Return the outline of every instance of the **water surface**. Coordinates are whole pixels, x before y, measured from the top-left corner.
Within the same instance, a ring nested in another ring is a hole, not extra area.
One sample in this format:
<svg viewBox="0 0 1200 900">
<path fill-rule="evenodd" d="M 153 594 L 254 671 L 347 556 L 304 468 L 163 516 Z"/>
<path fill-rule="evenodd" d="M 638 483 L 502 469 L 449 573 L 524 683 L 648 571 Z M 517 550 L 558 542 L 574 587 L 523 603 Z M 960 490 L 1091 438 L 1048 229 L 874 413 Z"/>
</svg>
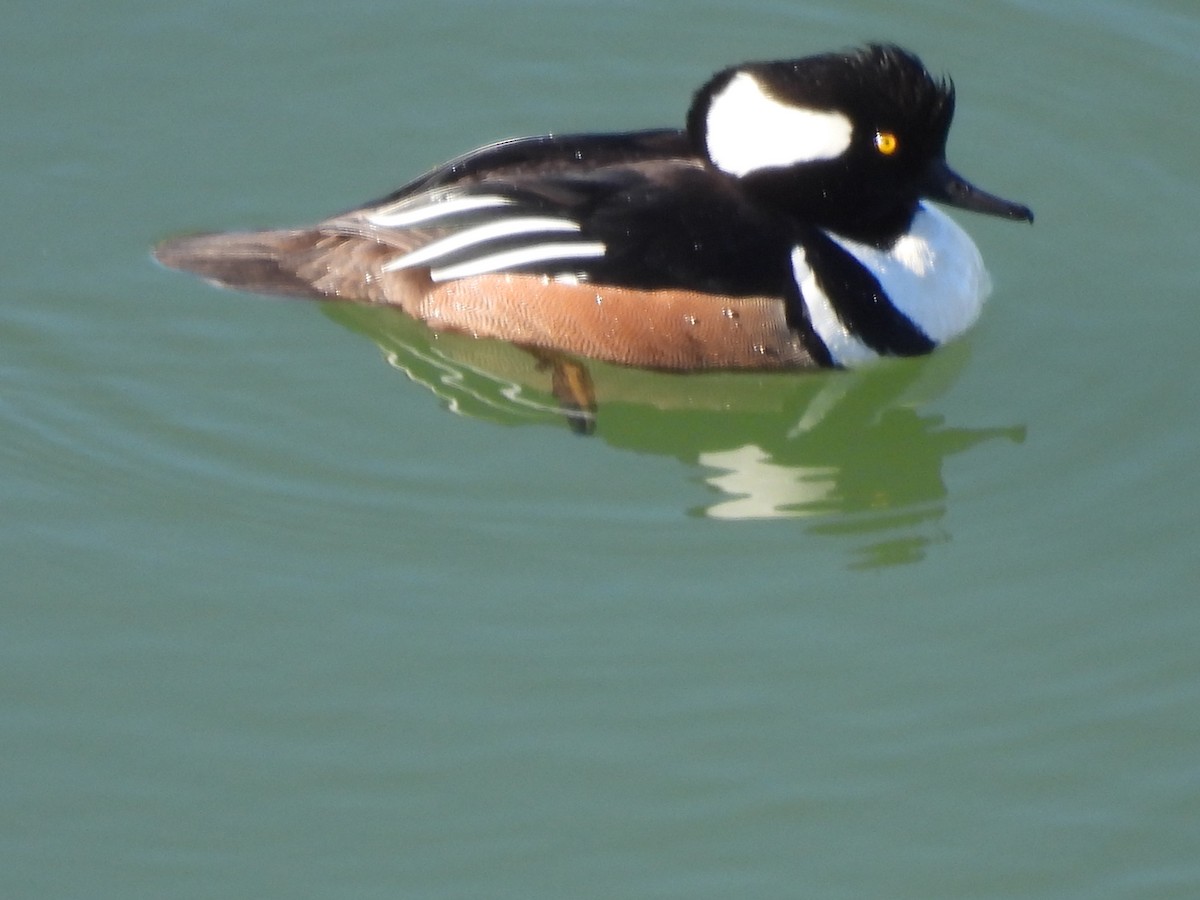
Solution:
<svg viewBox="0 0 1200 900">
<path fill-rule="evenodd" d="M 1200 328 L 1194 244 L 1199 126 L 1188 105 L 1200 88 L 1200 17 L 1189 2 L 1081 2 L 537 3 L 154 4 L 131 0 L 84 8 L 52 0 L 8 25 L 0 41 L 6 108 L 0 191 L 8 223 L 0 324 L 0 539 L 3 543 L 0 890 L 7 897 L 848 897 L 1194 898 L 1200 890 L 1200 702 L 1197 522 L 1198 383 L 1188 370 Z M 736 60 L 807 54 L 874 38 L 897 39 L 955 78 L 960 96 L 950 161 L 981 185 L 1034 206 L 1034 228 L 961 215 L 990 264 L 997 290 L 975 332 L 945 353 L 857 374 L 674 377 L 597 366 L 603 402 L 594 438 L 571 434 L 531 361 L 508 348 L 443 337 L 384 312 L 227 294 L 154 266 L 148 248 L 181 230 L 300 224 L 381 194 L 443 159 L 500 136 L 676 124 L 707 73 Z"/>
</svg>

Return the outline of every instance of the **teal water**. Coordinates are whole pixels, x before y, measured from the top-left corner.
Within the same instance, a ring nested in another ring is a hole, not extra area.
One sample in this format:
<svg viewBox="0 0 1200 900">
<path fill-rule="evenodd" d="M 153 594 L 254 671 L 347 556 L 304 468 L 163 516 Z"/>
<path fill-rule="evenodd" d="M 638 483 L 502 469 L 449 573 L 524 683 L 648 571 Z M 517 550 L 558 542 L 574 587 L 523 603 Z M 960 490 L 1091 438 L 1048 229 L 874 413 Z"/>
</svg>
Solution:
<svg viewBox="0 0 1200 900">
<path fill-rule="evenodd" d="M 7 223 L 0 309 L 0 612 L 0 895 L 5 897 L 830 898 L 1191 898 L 1200 894 L 1200 558 L 1196 557 L 1200 381 L 1189 372 L 1200 327 L 1195 294 L 1200 13 L 1189 0 L 657 3 L 154 3 L 126 0 L 88 7 L 51 0 L 10 19 L 0 36 L 6 126 L 0 131 L 0 199 Z M 508 348 L 443 337 L 379 311 L 286 302 L 219 292 L 152 264 L 148 248 L 178 231 L 304 223 L 383 193 L 436 162 L 494 138 L 553 130 L 609 130 L 679 123 L 692 89 L 714 69 L 741 59 L 802 55 L 876 37 L 900 41 L 955 78 L 960 96 L 950 161 L 982 186 L 1033 205 L 1034 228 L 964 216 L 997 285 L 980 326 L 945 353 L 856 375 L 675 377 L 596 367 L 602 409 L 594 438 L 572 436 L 551 404 L 543 375 Z"/>
</svg>

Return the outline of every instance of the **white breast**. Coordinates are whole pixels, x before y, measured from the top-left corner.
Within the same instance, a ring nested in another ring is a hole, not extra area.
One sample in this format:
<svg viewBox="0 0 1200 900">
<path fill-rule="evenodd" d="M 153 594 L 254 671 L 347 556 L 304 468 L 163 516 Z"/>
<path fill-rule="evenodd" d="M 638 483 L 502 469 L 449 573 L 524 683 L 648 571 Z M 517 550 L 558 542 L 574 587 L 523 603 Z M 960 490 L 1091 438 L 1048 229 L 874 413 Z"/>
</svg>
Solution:
<svg viewBox="0 0 1200 900">
<path fill-rule="evenodd" d="M 992 286 L 978 249 L 967 233 L 942 211 L 922 202 L 909 231 L 891 247 L 883 250 L 829 233 L 829 237 L 863 264 L 880 282 L 894 306 L 937 345 L 963 334 L 977 319 Z M 792 258 L 794 274 L 800 286 L 815 329 L 838 365 L 853 366 L 871 360 L 877 355 L 850 331 L 836 314 L 836 298 L 827 297 L 817 283 L 802 248 L 797 247 Z"/>
<path fill-rule="evenodd" d="M 882 250 L 830 234 L 831 238 L 854 256 L 875 275 L 896 307 L 938 345 L 962 334 L 977 320 L 991 288 L 991 282 L 978 249 L 970 237 L 953 219 L 936 207 L 922 203 L 909 231 L 889 249 Z"/>
</svg>

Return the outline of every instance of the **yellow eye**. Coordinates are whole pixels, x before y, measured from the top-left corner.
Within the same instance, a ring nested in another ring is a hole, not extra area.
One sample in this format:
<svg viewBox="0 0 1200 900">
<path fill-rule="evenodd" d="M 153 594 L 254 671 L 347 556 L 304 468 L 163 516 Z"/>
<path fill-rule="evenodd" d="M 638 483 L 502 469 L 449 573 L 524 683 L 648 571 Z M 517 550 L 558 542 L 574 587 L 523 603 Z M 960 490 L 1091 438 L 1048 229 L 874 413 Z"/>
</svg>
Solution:
<svg viewBox="0 0 1200 900">
<path fill-rule="evenodd" d="M 884 156 L 890 156 L 895 154 L 898 149 L 898 139 L 894 133 L 886 131 L 881 131 L 876 133 L 874 141 L 876 149 Z"/>
</svg>

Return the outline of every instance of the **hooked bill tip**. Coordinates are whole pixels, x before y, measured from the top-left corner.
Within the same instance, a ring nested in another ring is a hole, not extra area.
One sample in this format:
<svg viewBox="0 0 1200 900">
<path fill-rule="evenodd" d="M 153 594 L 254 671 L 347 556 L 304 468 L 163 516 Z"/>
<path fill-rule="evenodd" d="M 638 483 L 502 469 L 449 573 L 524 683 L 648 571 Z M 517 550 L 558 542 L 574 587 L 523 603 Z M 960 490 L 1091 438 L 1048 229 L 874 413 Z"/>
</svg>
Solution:
<svg viewBox="0 0 1200 900">
<path fill-rule="evenodd" d="M 943 161 L 938 161 L 926 172 L 925 195 L 932 199 L 966 210 L 1016 221 L 1034 222 L 1034 214 L 1028 206 L 1005 199 L 978 188 L 955 172 Z"/>
</svg>

